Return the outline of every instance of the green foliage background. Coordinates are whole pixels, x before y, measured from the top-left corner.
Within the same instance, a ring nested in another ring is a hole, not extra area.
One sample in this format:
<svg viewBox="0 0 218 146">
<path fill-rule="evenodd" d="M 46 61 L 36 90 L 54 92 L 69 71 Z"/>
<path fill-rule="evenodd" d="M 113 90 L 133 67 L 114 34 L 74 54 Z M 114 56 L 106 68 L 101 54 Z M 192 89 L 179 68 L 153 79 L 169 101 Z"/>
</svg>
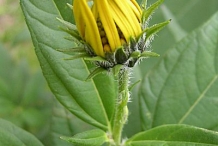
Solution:
<svg viewBox="0 0 218 146">
<path fill-rule="evenodd" d="M 174 1 L 166 0 L 162 6 L 156 11 L 151 20 L 150 25 L 172 18 L 171 24 L 157 35 L 152 45 L 153 50 L 161 54 L 161 58 L 153 58 L 145 60 L 138 66 L 134 68 L 132 76 L 132 82 L 142 79 L 141 83 L 136 86 L 132 92 L 131 96 L 132 102 L 129 103 L 130 113 L 129 119 L 124 130 L 124 137 L 130 137 L 136 133 L 154 127 L 165 124 L 172 124 L 183 123 L 217 131 L 218 119 L 217 113 L 218 93 L 216 90 L 218 86 L 217 80 L 218 62 L 217 56 L 218 44 L 218 33 L 212 29 L 217 25 L 218 21 L 206 23 L 210 25 L 196 29 L 205 23 L 215 14 L 218 9 L 218 0 L 192 0 Z M 0 5 L 0 22 L 1 26 L 0 43 L 0 101 L 1 105 L 0 112 L 0 118 L 8 120 L 28 131 L 32 133 L 37 137 L 46 145 L 59 146 L 68 146 L 69 144 L 59 139 L 61 135 L 71 136 L 79 132 L 94 128 L 83 122 L 64 109 L 53 97 L 50 92 L 43 77 L 31 43 L 30 35 L 25 24 L 21 10 L 17 1 L 10 0 L 8 1 L 3 1 L 3 5 Z M 70 68 L 78 68 L 73 64 L 67 63 L 61 59 L 65 56 L 56 53 L 48 49 L 44 53 L 53 53 L 61 60 L 53 60 L 49 57 L 50 61 L 64 62 L 69 67 L 66 67 L 73 77 L 79 79 L 80 86 L 89 86 L 91 92 L 93 85 L 100 86 L 103 77 L 96 78 L 90 85 L 81 82 L 88 73 L 89 64 L 82 75 L 80 69 L 74 73 Z M 73 18 L 70 11 L 65 3 L 71 3 L 71 0 L 57 1 L 59 0 L 50 0 L 57 8 L 61 9 L 60 14 L 67 21 L 73 22 Z M 56 31 L 60 40 L 67 34 L 59 33 L 57 23 L 54 16 L 56 10 L 47 8 L 46 1 L 44 1 L 45 7 L 42 6 L 44 12 L 48 14 L 47 20 L 54 21 L 54 26 L 49 26 Z M 96 126 L 106 125 L 107 120 L 98 119 L 99 123 L 92 124 Z M 65 42 L 65 46 L 59 44 L 55 47 L 68 47 L 69 42 Z M 110 107 L 106 108 L 108 118 L 110 118 Z M 79 89 L 78 93 L 73 92 L 72 94 L 80 96 L 82 89 Z M 11 22 L 8 28 L 8 19 L 2 19 L 6 16 L 9 17 Z M 48 37 L 44 42 L 56 39 Z M 157 0 L 148 0 L 149 4 Z M 96 119 L 95 115 L 90 115 L 91 118 Z M 104 94 L 103 89 L 97 89 Z M 96 104 L 102 101 L 100 97 Z M 213 20 L 218 20 L 217 15 Z M 106 81 L 111 83 L 111 78 Z M 43 34 L 44 30 L 38 30 Z M 59 76 L 65 75 L 60 72 Z M 35 3 L 28 3 L 32 6 Z M 37 13 L 32 13 L 34 17 Z M 112 98 L 108 97 L 108 102 Z M 83 116 L 83 120 L 88 116 Z M 34 12 L 34 8 L 30 11 Z M 77 61 L 82 64 L 83 62 Z M 78 82 L 72 81 L 78 84 Z"/>
</svg>

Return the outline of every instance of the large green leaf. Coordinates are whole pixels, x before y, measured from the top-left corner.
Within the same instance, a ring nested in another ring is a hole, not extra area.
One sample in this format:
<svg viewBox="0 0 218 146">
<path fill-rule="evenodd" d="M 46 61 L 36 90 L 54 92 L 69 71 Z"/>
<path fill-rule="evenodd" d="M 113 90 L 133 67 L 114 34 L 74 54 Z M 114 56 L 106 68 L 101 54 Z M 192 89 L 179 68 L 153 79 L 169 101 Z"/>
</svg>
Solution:
<svg viewBox="0 0 218 146">
<path fill-rule="evenodd" d="M 1 119 L 0 120 L 0 145 L 5 146 L 38 146 L 43 146 L 41 142 L 38 140 L 31 134 L 25 131 L 9 122 L 5 120 Z"/>
<path fill-rule="evenodd" d="M 218 145 L 218 133 L 204 129 L 186 125 L 166 125 L 158 127 L 157 127 L 153 129 L 143 132 L 137 134 L 131 138 L 126 142 L 126 146 L 163 146 L 161 145 L 168 146 L 212 146 Z"/>
<path fill-rule="evenodd" d="M 188 33 L 194 29 L 195 29 L 200 25 L 211 17 L 217 10 L 218 1 L 216 0 L 205 1 L 205 0 L 192 1 L 188 0 L 178 1 L 169 1 L 165 0 L 163 4 L 155 12 L 150 22 L 151 25 L 157 23 L 170 19 L 173 19 L 168 26 L 161 31 L 152 43 L 150 48 L 162 56 L 156 58 L 152 58 L 146 59 L 141 62 L 138 67 L 140 72 L 135 73 L 136 68 L 134 68 L 133 79 L 137 78 L 138 79 L 142 79 L 147 72 L 164 56 L 165 52 L 180 40 Z M 129 137 L 138 131 L 141 131 L 140 126 L 140 122 L 138 122 L 139 117 L 138 116 L 139 112 L 138 108 L 140 108 L 139 106 L 140 102 L 138 102 L 139 98 L 138 94 L 139 90 L 137 85 L 131 92 L 131 101 L 128 105 L 130 113 L 127 125 L 126 125 L 124 130 L 128 128 L 128 131 L 124 131 L 125 136 Z M 156 1 L 148 0 L 148 6 L 149 6 Z M 139 4 L 142 0 L 138 0 Z M 130 128 L 134 125 L 134 128 Z M 139 85 L 142 83 L 140 81 Z"/>
<path fill-rule="evenodd" d="M 174 123 L 183 124 L 188 124 L 213 130 L 217 130 L 218 120 L 217 112 L 218 110 L 218 91 L 217 93 L 218 84 L 218 16 L 217 12 L 210 20 L 201 27 L 197 29 L 177 44 L 174 48 L 170 49 L 156 66 L 145 76 L 141 85 L 141 90 L 139 94 L 140 98 L 141 118 L 143 129 L 149 129 L 164 124 Z"/>
<path fill-rule="evenodd" d="M 216 0 L 207 0 L 209 1 L 201 0 L 185 0 L 179 1 L 177 0 L 173 1 L 169 0 L 165 0 L 158 10 L 157 9 L 153 15 L 151 20 L 150 22 L 150 26 L 156 23 L 157 23 L 168 20 L 168 19 L 172 19 L 171 23 L 159 33 L 158 32 L 158 37 L 155 37 L 155 39 L 152 43 L 152 49 L 157 53 L 161 55 L 163 54 L 176 43 L 181 40 L 184 36 L 193 30 L 197 28 L 210 18 L 217 10 L 218 8 L 218 1 Z M 142 73 L 146 73 L 157 63 L 161 57 L 159 57 L 159 59 L 155 58 L 151 58 L 144 61 L 140 64 L 141 70 Z M 148 6 L 149 6 L 157 0 L 148 0 Z"/>
<path fill-rule="evenodd" d="M 116 96 L 116 88 L 114 80 L 112 76 L 108 76 L 104 74 L 99 75 L 92 80 L 86 82 L 84 81 L 90 72 L 88 66 L 92 65 L 85 63 L 82 59 L 71 61 L 67 61 L 63 59 L 70 57 L 55 50 L 59 49 L 72 48 L 75 44 L 63 39 L 67 34 L 59 30 L 58 26 L 62 25 L 56 20 L 56 17 L 60 18 L 64 15 L 73 15 L 66 10 L 65 5 L 55 5 L 61 2 L 50 0 L 43 0 L 39 1 L 31 0 L 21 0 L 21 6 L 23 10 L 26 20 L 28 26 L 31 34 L 36 53 L 42 69 L 44 75 L 52 91 L 60 102 L 69 110 L 77 116 L 85 121 L 102 129 L 107 130 L 110 125 L 110 120 L 113 114 L 114 110 L 114 99 Z"/>
</svg>

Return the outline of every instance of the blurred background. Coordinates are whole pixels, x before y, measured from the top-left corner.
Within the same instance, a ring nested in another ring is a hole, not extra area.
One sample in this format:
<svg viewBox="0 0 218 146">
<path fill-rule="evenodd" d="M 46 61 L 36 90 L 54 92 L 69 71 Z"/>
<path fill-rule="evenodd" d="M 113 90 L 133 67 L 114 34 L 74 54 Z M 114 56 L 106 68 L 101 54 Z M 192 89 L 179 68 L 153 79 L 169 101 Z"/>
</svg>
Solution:
<svg viewBox="0 0 218 146">
<path fill-rule="evenodd" d="M 72 135 L 81 131 L 92 128 L 67 112 L 54 98 L 47 85 L 42 73 L 34 51 L 34 47 L 32 44 L 30 35 L 27 27 L 25 23 L 23 14 L 19 5 L 19 1 L 15 0 L 0 0 L 0 106 L 0 117 L 9 121 L 33 134 L 43 142 L 46 146 L 53 145 L 69 146 L 66 142 L 62 142 L 58 137 L 61 135 Z M 170 19 L 172 19 L 170 25 L 158 34 L 155 40 L 152 44 L 152 49 L 156 52 L 162 55 L 171 47 L 173 46 L 189 33 L 207 21 L 214 13 L 218 11 L 218 0 L 165 0 L 164 4 L 157 10 L 150 21 L 150 25 Z M 160 58 L 152 58 L 145 61 L 140 64 L 140 70 L 135 69 L 134 72 L 140 79 L 149 69 L 153 67 Z M 130 116 L 128 123 L 124 131 L 128 137 L 139 131 L 140 131 L 140 125 L 133 129 L 127 128 L 135 123 L 135 119 Z M 133 102 L 129 104 L 131 113 L 137 115 L 137 89 L 135 89 L 132 94 Z M 157 0 L 148 0 L 148 5 L 155 2 Z M 67 2 L 71 0 L 63 0 Z"/>
<path fill-rule="evenodd" d="M 32 133 L 42 141 L 45 141 L 46 137 L 48 137 L 49 128 L 50 128 L 49 123 L 51 118 L 52 106 L 53 100 L 51 92 L 49 90 L 41 72 L 39 64 L 36 56 L 34 52 L 34 48 L 32 44 L 30 35 L 26 25 L 24 19 L 18 0 L 0 0 L 0 106 L 0 118 L 2 118 L 10 121 L 16 125 Z"/>
</svg>

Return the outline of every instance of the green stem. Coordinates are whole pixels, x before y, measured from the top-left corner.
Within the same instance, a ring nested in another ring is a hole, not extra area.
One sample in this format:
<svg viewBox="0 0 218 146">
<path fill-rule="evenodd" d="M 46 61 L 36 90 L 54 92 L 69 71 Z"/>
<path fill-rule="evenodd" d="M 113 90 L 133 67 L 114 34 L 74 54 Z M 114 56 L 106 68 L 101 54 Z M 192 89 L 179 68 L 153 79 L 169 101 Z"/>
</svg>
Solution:
<svg viewBox="0 0 218 146">
<path fill-rule="evenodd" d="M 119 91 L 116 105 L 114 120 L 112 133 L 114 141 L 116 145 L 116 146 L 120 146 L 121 140 L 122 131 L 123 127 L 127 120 L 128 114 L 128 110 L 127 105 L 129 98 L 128 81 L 129 83 L 129 68 L 127 68 L 123 67 L 125 68 L 120 69 L 118 76 Z"/>
</svg>

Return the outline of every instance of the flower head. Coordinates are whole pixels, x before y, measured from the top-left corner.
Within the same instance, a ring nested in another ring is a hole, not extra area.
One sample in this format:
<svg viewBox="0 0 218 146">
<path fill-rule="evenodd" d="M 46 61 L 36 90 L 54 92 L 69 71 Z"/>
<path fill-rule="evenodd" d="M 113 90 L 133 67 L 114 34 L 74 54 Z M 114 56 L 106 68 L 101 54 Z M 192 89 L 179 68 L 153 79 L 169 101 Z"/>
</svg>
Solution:
<svg viewBox="0 0 218 146">
<path fill-rule="evenodd" d="M 101 68 L 108 69 L 118 66 L 123 65 L 128 67 L 132 67 L 141 59 L 155 56 L 159 55 L 149 50 L 150 44 L 155 34 L 170 22 L 169 20 L 149 27 L 147 26 L 150 17 L 153 12 L 164 0 L 159 0 L 155 3 L 150 6 L 151 7 L 146 8 L 146 0 L 144 0 L 145 2 L 141 7 L 137 4 L 136 0 L 74 0 L 72 7 L 76 24 L 76 26 L 67 22 L 63 20 L 58 19 L 68 27 L 63 30 L 72 35 L 74 39 L 76 39 L 78 43 L 78 47 L 71 49 L 70 50 L 71 53 L 79 53 L 71 58 L 73 59 L 82 58 L 89 60 L 94 61 L 95 64 Z M 64 50 L 62 51 L 69 55 L 69 50 Z"/>
<path fill-rule="evenodd" d="M 91 7 L 87 0 L 74 0 L 74 8 L 73 8 L 76 25 L 81 36 L 93 49 L 94 53 L 99 56 L 105 57 L 105 53 L 111 52 L 115 52 L 117 48 L 121 47 L 124 43 L 129 43 L 130 37 L 135 37 L 139 35 L 142 31 L 140 22 L 142 13 L 139 6 L 135 0 L 92 0 Z"/>
</svg>

